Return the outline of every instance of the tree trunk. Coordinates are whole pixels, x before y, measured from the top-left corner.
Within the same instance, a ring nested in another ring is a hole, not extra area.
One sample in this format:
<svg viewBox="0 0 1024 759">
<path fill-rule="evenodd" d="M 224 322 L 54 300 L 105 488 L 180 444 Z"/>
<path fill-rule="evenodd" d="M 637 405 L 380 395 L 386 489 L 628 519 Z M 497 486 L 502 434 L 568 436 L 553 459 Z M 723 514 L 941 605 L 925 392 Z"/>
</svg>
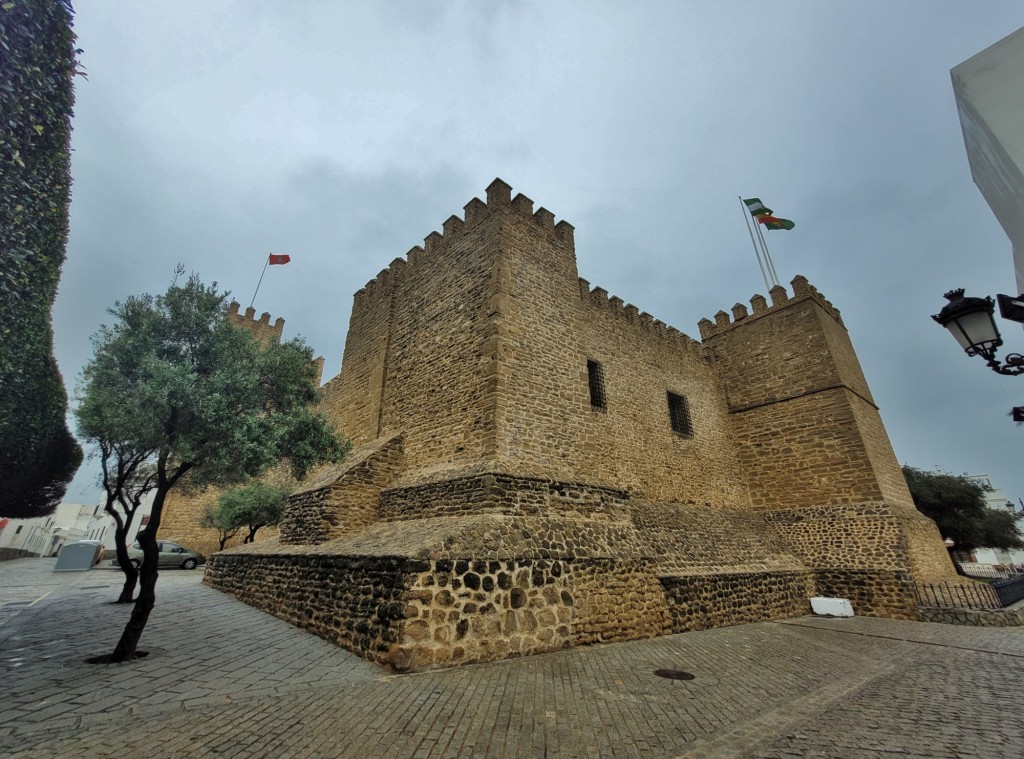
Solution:
<svg viewBox="0 0 1024 759">
<path fill-rule="evenodd" d="M 150 614 L 155 605 L 155 590 L 158 574 L 157 569 L 159 552 L 156 539 L 162 515 L 162 510 L 167 492 L 175 483 L 192 465 L 180 464 L 173 475 L 168 477 L 166 471 L 166 454 L 161 454 L 157 464 L 157 485 L 151 511 L 150 521 L 146 528 L 138 533 L 137 537 L 144 553 L 143 564 L 140 574 L 140 590 L 130 618 L 110 658 L 111 663 L 128 661 L 137 658 L 137 646 Z"/>
<path fill-rule="evenodd" d="M 140 591 L 129 620 L 110 658 L 111 663 L 128 661 L 136 658 L 138 642 L 148 621 L 149 615 L 155 605 L 155 588 L 157 577 L 156 560 L 155 555 L 152 560 L 147 558 L 144 562 L 140 575 Z M 142 548 L 145 552 L 145 542 Z M 155 550 L 155 539 L 153 541 Z"/>
<path fill-rule="evenodd" d="M 220 550 L 224 550 L 226 543 L 232 539 L 238 534 L 239 528 L 230 531 L 222 532 L 220 536 Z"/>
<path fill-rule="evenodd" d="M 120 528 L 115 531 L 116 551 L 118 563 L 125 576 L 125 580 L 117 604 L 132 603 L 135 588 L 139 578 L 139 571 L 134 568 L 129 558 L 125 541 L 126 530 L 122 531 Z"/>
<path fill-rule="evenodd" d="M 136 585 L 138 581 L 139 573 L 132 564 L 128 555 L 126 541 L 128 532 L 133 522 L 135 511 L 125 508 L 125 516 L 123 520 L 113 505 L 112 501 L 108 496 L 108 502 L 105 509 L 115 520 L 115 547 L 118 564 L 126 577 L 120 594 L 116 603 L 121 604 L 131 603 Z"/>
<path fill-rule="evenodd" d="M 110 489 L 106 473 L 104 479 L 104 484 L 107 491 L 107 499 L 103 510 L 115 520 L 115 547 L 117 560 L 120 567 L 125 576 L 125 581 L 116 603 L 120 604 L 131 603 L 138 578 L 138 571 L 132 566 L 127 552 L 126 541 L 127 534 L 133 521 L 135 510 L 125 507 L 124 519 L 114 506 L 116 495 Z M 122 472 L 121 465 L 117 471 Z M 120 487 L 120 475 L 118 487 Z"/>
<path fill-rule="evenodd" d="M 155 587 L 158 575 L 157 569 L 159 553 L 156 538 L 156 533 L 159 526 L 160 516 L 167 490 L 165 483 L 161 480 L 155 496 L 149 525 L 138 533 L 137 537 L 144 554 L 142 567 L 139 576 L 140 591 L 130 618 L 110 659 L 112 663 L 127 661 L 136 658 L 137 646 L 148 620 L 149 615 L 155 605 Z"/>
</svg>

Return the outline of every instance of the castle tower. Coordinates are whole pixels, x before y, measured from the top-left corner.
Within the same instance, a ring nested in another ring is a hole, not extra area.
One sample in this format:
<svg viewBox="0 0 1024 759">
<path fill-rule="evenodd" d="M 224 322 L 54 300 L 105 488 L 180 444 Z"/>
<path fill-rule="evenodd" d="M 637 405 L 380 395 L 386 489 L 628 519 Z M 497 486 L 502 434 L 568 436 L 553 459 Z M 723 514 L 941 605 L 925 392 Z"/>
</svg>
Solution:
<svg viewBox="0 0 1024 759">
<path fill-rule="evenodd" d="M 270 320 L 270 314 L 266 311 L 256 320 L 255 315 L 255 308 L 251 306 L 245 310 L 244 315 L 239 313 L 240 305 L 237 301 L 232 301 L 229 305 L 227 316 L 228 320 L 237 327 L 247 330 L 260 342 L 266 344 L 271 342 L 279 343 L 281 339 L 285 322 L 284 318 L 280 317 L 271 325 Z"/>
<path fill-rule="evenodd" d="M 807 613 L 812 594 L 849 596 L 859 613 L 917 619 L 912 582 L 953 573 L 933 523 L 915 512 L 839 313 L 801 277 L 793 281 L 793 296 L 775 287 L 770 307 L 763 296 L 700 324 L 702 344 L 578 277 L 572 226 L 496 179 L 487 189 L 486 202 L 476 199 L 355 294 L 341 373 L 325 385 L 324 409 L 356 446 L 346 462 L 317 471 L 291 495 L 279 539 L 213 556 L 205 581 L 386 666 L 404 670 L 457 664 Z"/>
<path fill-rule="evenodd" d="M 732 315 L 720 311 L 714 323 L 705 318 L 699 325 L 704 343 L 712 350 L 725 387 L 729 413 L 753 508 L 765 511 L 767 519 L 784 535 L 810 567 L 818 571 L 823 593 L 850 597 L 852 584 L 878 584 L 882 596 L 892 590 L 894 577 L 905 575 L 919 581 L 939 581 L 956 575 L 934 524 L 916 510 L 839 312 L 800 275 L 792 281 L 793 297 L 781 287 L 771 289 L 771 305 L 760 295 L 752 299 L 753 314 L 738 303 Z"/>
</svg>

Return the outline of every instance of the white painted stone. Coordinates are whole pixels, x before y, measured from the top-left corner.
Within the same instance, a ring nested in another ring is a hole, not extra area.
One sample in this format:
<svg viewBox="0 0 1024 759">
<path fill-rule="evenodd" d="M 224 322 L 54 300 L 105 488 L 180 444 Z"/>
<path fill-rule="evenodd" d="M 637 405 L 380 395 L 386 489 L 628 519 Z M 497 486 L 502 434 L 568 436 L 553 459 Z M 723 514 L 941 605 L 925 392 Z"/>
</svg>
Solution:
<svg viewBox="0 0 1024 759">
<path fill-rule="evenodd" d="M 813 613 L 819 615 L 845 617 L 854 617 L 854 612 L 849 599 L 841 598 L 812 597 L 810 600 Z"/>
</svg>

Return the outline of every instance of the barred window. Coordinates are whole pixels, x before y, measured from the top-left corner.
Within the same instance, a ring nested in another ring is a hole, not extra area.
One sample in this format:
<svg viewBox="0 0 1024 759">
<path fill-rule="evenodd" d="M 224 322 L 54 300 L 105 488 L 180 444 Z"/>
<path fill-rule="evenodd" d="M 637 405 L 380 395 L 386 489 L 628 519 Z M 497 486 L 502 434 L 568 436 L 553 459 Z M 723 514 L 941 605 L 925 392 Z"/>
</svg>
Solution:
<svg viewBox="0 0 1024 759">
<path fill-rule="evenodd" d="M 688 402 L 685 396 L 679 395 L 668 390 L 667 396 L 670 421 L 673 432 L 685 437 L 692 437 L 693 432 Z"/>
<path fill-rule="evenodd" d="M 607 411 L 607 405 L 602 365 L 598 362 L 588 358 L 587 365 L 591 408 L 594 410 Z"/>
</svg>

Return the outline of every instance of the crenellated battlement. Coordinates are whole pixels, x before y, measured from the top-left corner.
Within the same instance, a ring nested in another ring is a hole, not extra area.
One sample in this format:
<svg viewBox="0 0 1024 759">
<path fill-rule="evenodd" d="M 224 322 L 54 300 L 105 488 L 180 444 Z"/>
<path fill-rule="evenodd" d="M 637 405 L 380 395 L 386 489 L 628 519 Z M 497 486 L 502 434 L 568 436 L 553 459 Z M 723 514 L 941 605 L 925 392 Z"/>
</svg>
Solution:
<svg viewBox="0 0 1024 759">
<path fill-rule="evenodd" d="M 609 295 L 608 291 L 598 286 L 592 287 L 586 279 L 578 278 L 580 293 L 582 302 L 611 313 L 615 318 L 619 318 L 682 348 L 702 354 L 702 347 L 700 343 L 681 331 L 655 318 L 646 312 L 642 312 L 635 305 L 627 303 L 617 296 Z"/>
<path fill-rule="evenodd" d="M 348 463 L 326 467 L 290 498 L 281 540 L 214 553 L 208 577 L 216 586 L 399 672 L 480 661 L 805 614 L 808 596 L 848 597 L 859 614 L 916 619 L 912 584 L 956 577 L 937 528 L 915 509 L 839 312 L 801 276 L 701 321 L 702 343 L 578 276 L 571 226 L 497 178 L 486 191 L 371 280 L 354 299 L 340 376 L 325 385 L 320 407 L 356 447 Z M 234 303 L 232 318 L 257 331 L 273 332 L 268 317 L 240 316 Z M 198 496 L 178 523 L 193 531 L 204 502 Z M 318 591 L 325 582 L 335 582 L 330 597 Z"/>
<path fill-rule="evenodd" d="M 752 312 L 748 311 L 747 307 L 739 302 L 731 307 L 731 315 L 723 310 L 716 313 L 713 321 L 704 317 L 698 324 L 702 340 L 723 333 L 743 322 L 776 312 L 797 302 L 809 299 L 813 300 L 840 324 L 843 323 L 840 313 L 803 275 L 797 275 L 791 282 L 793 293 L 791 297 L 783 286 L 775 286 L 769 290 L 771 306 L 763 295 L 755 294 L 750 300 Z"/>
<path fill-rule="evenodd" d="M 244 315 L 240 313 L 240 304 L 233 300 L 228 307 L 227 316 L 235 325 L 249 330 L 258 340 L 280 342 L 283 332 L 285 321 L 283 317 L 277 318 L 272 326 L 270 322 L 271 316 L 269 312 L 262 313 L 258 320 L 255 316 L 255 308 L 251 306 L 245 310 Z"/>
<path fill-rule="evenodd" d="M 357 301 L 384 291 L 400 282 L 406 268 L 414 269 L 434 256 L 444 254 L 450 246 L 496 211 L 503 210 L 515 218 L 530 222 L 538 229 L 548 233 L 563 246 L 574 247 L 574 226 L 565 220 L 555 222 L 555 214 L 543 207 L 533 211 L 533 200 L 520 193 L 512 197 L 512 187 L 497 177 L 486 189 L 486 202 L 474 197 L 464 207 L 463 218 L 453 215 L 443 222 L 441 232 L 433 231 L 425 237 L 423 246 L 415 246 L 409 250 L 405 259 L 398 258 L 355 294 Z"/>
</svg>

